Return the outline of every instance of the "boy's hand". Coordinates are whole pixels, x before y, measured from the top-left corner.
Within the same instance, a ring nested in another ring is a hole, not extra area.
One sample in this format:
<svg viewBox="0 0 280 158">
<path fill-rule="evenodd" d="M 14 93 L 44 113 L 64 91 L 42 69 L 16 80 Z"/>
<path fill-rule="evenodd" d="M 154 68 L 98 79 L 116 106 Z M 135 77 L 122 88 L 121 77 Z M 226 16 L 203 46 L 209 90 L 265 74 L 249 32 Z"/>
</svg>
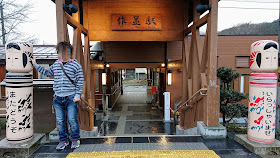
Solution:
<svg viewBox="0 0 280 158">
<path fill-rule="evenodd" d="M 36 59 L 36 57 L 34 55 L 32 59 L 31 57 L 31 59 L 33 66 L 37 64 Z"/>
<path fill-rule="evenodd" d="M 80 98 L 76 97 L 74 97 L 73 101 L 75 102 L 79 102 L 80 100 Z"/>
</svg>

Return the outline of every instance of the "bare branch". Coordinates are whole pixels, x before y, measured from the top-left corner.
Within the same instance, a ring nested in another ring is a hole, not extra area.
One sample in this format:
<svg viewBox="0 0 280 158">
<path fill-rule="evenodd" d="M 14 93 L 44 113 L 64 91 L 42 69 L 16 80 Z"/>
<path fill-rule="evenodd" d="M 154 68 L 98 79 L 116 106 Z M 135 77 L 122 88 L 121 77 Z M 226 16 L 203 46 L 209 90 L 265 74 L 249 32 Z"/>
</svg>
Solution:
<svg viewBox="0 0 280 158">
<path fill-rule="evenodd" d="M 29 11 L 33 8 L 33 4 L 29 1 L 28 2 L 24 4 L 20 4 L 18 3 L 14 0 L 0 0 L 0 5 L 2 5 L 3 9 L 3 15 L 4 16 L 0 17 L 0 22 L 4 20 L 4 29 L 5 31 L 0 32 L 0 37 L 6 36 L 6 41 L 9 40 L 15 40 L 13 39 L 22 40 L 33 41 L 39 40 L 33 35 L 26 35 L 19 29 L 21 24 L 34 21 L 28 17 L 30 15 L 31 11 Z M 23 37 L 27 37 L 24 40 Z M 1 37 L 0 41 L 2 41 Z"/>
</svg>

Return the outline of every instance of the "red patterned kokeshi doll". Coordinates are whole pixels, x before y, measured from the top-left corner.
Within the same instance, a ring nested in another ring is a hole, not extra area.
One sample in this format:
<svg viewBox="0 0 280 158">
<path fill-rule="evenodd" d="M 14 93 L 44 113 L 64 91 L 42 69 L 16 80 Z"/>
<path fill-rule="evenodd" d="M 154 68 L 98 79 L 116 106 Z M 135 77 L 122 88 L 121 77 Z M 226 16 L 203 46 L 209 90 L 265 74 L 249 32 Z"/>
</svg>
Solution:
<svg viewBox="0 0 280 158">
<path fill-rule="evenodd" d="M 248 117 L 248 139 L 256 142 L 263 143 L 273 143 L 275 140 L 276 109 L 277 82 L 277 76 L 274 72 L 278 69 L 278 52 L 279 46 L 277 42 L 269 40 L 263 40 L 255 42 L 251 45 L 250 68 L 254 72 L 250 74 L 249 100 Z"/>
</svg>

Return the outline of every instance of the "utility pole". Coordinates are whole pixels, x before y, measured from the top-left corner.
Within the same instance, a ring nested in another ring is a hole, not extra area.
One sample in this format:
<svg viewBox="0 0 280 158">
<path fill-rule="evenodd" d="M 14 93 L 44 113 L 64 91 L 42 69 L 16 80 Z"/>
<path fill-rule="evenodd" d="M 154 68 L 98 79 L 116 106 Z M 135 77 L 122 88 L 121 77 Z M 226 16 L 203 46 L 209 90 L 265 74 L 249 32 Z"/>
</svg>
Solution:
<svg viewBox="0 0 280 158">
<path fill-rule="evenodd" d="M 3 5 L 1 2 L 0 7 L 1 17 L 2 31 L 2 43 L 4 46 L 6 42 L 5 38 L 5 34 L 4 21 L 3 9 Z"/>
</svg>

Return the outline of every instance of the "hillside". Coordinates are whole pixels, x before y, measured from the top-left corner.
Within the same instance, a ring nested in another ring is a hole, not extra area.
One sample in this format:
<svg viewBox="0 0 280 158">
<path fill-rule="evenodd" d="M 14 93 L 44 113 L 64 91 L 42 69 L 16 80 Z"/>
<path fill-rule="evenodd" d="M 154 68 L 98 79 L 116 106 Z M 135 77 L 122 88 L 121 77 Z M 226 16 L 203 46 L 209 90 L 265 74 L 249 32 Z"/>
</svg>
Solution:
<svg viewBox="0 0 280 158">
<path fill-rule="evenodd" d="M 231 28 L 223 30 L 217 33 L 220 35 L 269 35 L 274 34 L 272 35 L 278 34 L 278 20 L 276 20 L 270 23 L 264 22 L 265 23 L 254 24 L 246 23 L 240 24 Z"/>
</svg>

